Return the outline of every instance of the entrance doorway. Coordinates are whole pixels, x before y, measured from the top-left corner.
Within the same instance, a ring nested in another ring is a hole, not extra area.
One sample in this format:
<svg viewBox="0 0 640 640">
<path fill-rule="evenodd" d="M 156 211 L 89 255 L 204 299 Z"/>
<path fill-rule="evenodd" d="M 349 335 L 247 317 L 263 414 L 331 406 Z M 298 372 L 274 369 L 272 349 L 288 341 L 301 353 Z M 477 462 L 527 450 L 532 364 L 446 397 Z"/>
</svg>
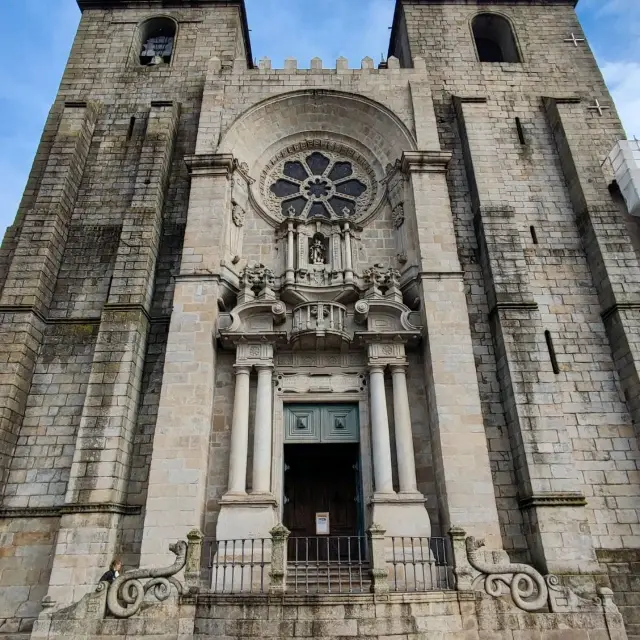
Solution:
<svg viewBox="0 0 640 640">
<path fill-rule="evenodd" d="M 357 405 L 328 404 L 294 404 L 285 406 L 283 523 L 290 531 L 289 557 L 298 562 L 318 561 L 341 562 L 362 560 L 365 546 L 363 537 L 364 521 L 360 466 L 359 413 Z"/>
<path fill-rule="evenodd" d="M 328 536 L 356 536 L 360 534 L 359 525 L 359 449 L 358 444 L 346 443 L 344 444 L 285 444 L 285 501 L 283 523 L 291 532 L 291 537 L 312 537 L 318 535 L 316 528 L 316 513 L 329 513 Z"/>
<path fill-rule="evenodd" d="M 285 444 L 285 466 L 283 523 L 290 531 L 289 557 L 299 562 L 325 560 L 358 561 L 363 558 L 364 551 L 362 507 L 359 459 L 359 445 L 355 443 L 328 444 Z M 318 514 L 328 514 L 327 528 L 318 532 L 317 525 Z"/>
</svg>

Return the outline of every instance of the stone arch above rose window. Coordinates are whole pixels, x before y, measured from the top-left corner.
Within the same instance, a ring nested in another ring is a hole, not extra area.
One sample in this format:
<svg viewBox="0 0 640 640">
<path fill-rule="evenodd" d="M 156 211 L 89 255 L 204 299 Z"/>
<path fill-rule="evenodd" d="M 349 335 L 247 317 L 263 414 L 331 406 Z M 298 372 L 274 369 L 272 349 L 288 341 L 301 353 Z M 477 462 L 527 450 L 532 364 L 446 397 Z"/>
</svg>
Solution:
<svg viewBox="0 0 640 640">
<path fill-rule="evenodd" d="M 359 95 L 330 91 L 305 90 L 282 95 L 262 101 L 250 108 L 233 123 L 224 134 L 217 153 L 231 154 L 246 167 L 252 180 L 251 199 L 258 212 L 275 226 L 290 218 L 308 221 L 319 220 L 349 220 L 361 225 L 374 218 L 384 202 L 385 192 L 385 168 L 399 159 L 404 152 L 416 149 L 415 138 L 401 119 L 381 104 Z"/>
</svg>

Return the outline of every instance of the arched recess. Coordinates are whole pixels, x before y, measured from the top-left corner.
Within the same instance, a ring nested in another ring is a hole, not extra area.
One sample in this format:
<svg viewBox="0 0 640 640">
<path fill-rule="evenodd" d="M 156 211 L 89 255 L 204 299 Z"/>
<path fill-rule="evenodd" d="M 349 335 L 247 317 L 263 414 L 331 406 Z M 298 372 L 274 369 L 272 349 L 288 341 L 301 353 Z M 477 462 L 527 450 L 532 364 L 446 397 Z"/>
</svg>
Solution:
<svg viewBox="0 0 640 640">
<path fill-rule="evenodd" d="M 405 151 L 416 150 L 415 137 L 403 122 L 385 106 L 362 96 L 334 91 L 305 90 L 280 95 L 265 100 L 251 107 L 236 119 L 224 134 L 217 153 L 230 154 L 247 165 L 249 174 L 254 181 L 252 191 L 253 201 L 266 211 L 264 198 L 265 176 L 271 163 L 286 150 L 298 146 L 317 144 L 323 147 L 334 145 L 352 150 L 355 157 L 367 165 L 376 184 L 384 179 L 387 166 L 396 162 Z M 384 198 L 384 189 L 378 188 L 375 201 L 369 209 L 373 216 Z"/>
<path fill-rule="evenodd" d="M 497 62 L 518 63 L 522 61 L 518 49 L 514 30 L 510 21 L 503 15 L 491 12 L 476 14 L 472 21 L 472 30 L 479 61 L 484 62 Z"/>
<path fill-rule="evenodd" d="M 174 55 L 178 29 L 178 24 L 172 17 L 164 15 L 158 15 L 149 18 L 138 25 L 132 49 L 132 55 L 136 64 L 142 66 L 154 66 L 166 64 L 170 64 Z"/>
</svg>

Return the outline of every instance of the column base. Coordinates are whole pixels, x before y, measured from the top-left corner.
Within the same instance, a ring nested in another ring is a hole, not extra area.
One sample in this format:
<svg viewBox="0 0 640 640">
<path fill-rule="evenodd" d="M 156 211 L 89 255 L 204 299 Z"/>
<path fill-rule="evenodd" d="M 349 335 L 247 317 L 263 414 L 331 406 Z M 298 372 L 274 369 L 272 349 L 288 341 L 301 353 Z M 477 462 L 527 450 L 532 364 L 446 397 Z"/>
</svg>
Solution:
<svg viewBox="0 0 640 640">
<path fill-rule="evenodd" d="M 376 493 L 371 500 L 372 522 L 384 529 L 387 537 L 430 537 L 431 533 L 430 519 L 425 506 L 425 498 L 422 494 L 418 493 L 406 493 L 388 494 Z"/>
<path fill-rule="evenodd" d="M 216 537 L 217 541 L 248 539 L 270 538 L 270 531 L 278 523 L 277 500 L 272 494 L 246 494 L 228 493 L 220 499 L 221 508 L 216 529 Z"/>
</svg>

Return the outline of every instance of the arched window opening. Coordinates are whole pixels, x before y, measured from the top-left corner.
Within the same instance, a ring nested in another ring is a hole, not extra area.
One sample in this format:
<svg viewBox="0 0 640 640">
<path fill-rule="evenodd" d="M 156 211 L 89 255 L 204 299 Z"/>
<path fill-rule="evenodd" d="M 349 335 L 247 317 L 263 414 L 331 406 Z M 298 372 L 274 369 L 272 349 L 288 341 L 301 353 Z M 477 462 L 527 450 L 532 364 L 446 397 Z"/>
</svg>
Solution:
<svg viewBox="0 0 640 640">
<path fill-rule="evenodd" d="M 472 28 L 479 59 L 482 62 L 503 62 L 516 63 L 521 62 L 512 28 L 509 23 L 504 17 L 494 14 L 480 14 L 474 18 Z"/>
<path fill-rule="evenodd" d="M 140 38 L 140 52 L 139 61 L 142 66 L 153 66 L 170 63 L 173 55 L 176 32 L 176 25 L 174 21 L 168 18 L 160 17 L 146 21 L 141 27 Z"/>
</svg>

